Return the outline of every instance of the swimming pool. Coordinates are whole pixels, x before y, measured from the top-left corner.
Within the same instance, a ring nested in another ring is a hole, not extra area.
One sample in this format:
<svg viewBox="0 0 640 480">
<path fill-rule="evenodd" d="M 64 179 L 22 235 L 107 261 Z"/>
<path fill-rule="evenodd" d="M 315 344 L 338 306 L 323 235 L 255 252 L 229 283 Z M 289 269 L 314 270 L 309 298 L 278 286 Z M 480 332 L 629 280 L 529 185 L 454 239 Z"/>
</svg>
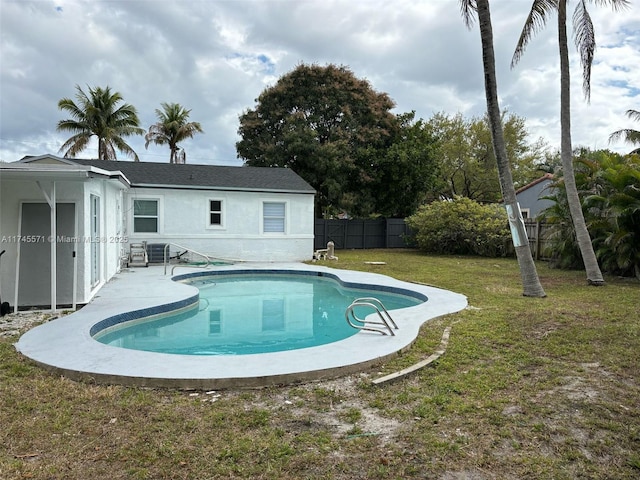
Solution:
<svg viewBox="0 0 640 480">
<path fill-rule="evenodd" d="M 199 289 L 199 302 L 179 312 L 148 319 L 127 321 L 101 330 L 101 323 L 93 327 L 93 338 L 104 344 L 124 348 L 162 353 L 188 355 L 243 355 L 291 350 L 318 346 L 346 339 L 359 331 L 347 323 L 344 312 L 356 298 L 376 296 L 388 311 L 414 306 L 428 299 L 411 292 L 385 291 L 345 286 L 333 277 L 286 272 L 276 273 L 238 272 L 234 274 L 200 276 L 182 281 Z M 356 307 L 358 319 L 375 312 L 372 308 Z"/>
<path fill-rule="evenodd" d="M 76 312 L 41 325 L 23 334 L 15 346 L 19 352 L 50 371 L 68 378 L 95 383 L 197 389 L 212 389 L 276 385 L 334 377 L 362 370 L 395 355 L 413 342 L 423 324 L 433 318 L 466 308 L 466 296 L 442 289 L 400 281 L 384 275 L 301 264 L 246 264 L 214 268 L 208 271 L 193 268 L 194 273 L 172 277 L 164 275 L 162 266 L 127 270 L 120 273 L 104 286 L 90 303 Z M 96 341 L 92 335 L 98 331 L 125 321 L 135 320 L 154 315 L 161 315 L 199 303 L 197 287 L 182 282 L 198 280 L 202 275 L 229 274 L 248 271 L 271 273 L 286 271 L 303 275 L 328 276 L 348 287 L 363 286 L 382 292 L 397 290 L 408 291 L 429 300 L 414 306 L 392 312 L 399 327 L 395 336 L 384 336 L 375 333 L 361 332 L 342 340 L 319 346 L 278 352 L 241 355 L 187 355 L 159 353 L 113 347 Z"/>
</svg>

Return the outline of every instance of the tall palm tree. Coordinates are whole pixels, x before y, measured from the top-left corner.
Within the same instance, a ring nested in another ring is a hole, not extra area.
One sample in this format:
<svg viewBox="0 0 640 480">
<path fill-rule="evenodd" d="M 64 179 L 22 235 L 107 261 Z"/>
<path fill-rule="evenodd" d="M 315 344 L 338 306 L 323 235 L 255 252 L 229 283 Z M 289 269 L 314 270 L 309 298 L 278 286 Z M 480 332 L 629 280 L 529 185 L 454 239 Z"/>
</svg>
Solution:
<svg viewBox="0 0 640 480">
<path fill-rule="evenodd" d="M 613 142 L 615 141 L 622 140 L 633 145 L 640 145 L 640 131 L 632 129 L 622 129 L 612 133 L 609 138 L 609 142 Z M 631 119 L 636 121 L 640 121 L 640 111 L 629 109 L 631 110 L 627 110 L 626 115 Z M 640 148 L 635 148 L 631 153 L 640 154 Z"/>
<path fill-rule="evenodd" d="M 124 137 L 132 135 L 143 135 L 145 130 L 139 127 L 139 121 L 135 107 L 126 103 L 118 106 L 123 100 L 120 93 L 111 91 L 110 87 L 103 88 L 99 87 L 89 88 L 88 95 L 76 84 L 76 93 L 77 104 L 69 98 L 63 98 L 58 103 L 58 108 L 71 114 L 72 118 L 59 121 L 57 125 L 57 130 L 63 132 L 70 132 L 74 134 L 61 146 L 60 151 L 66 150 L 64 154 L 65 158 L 74 157 L 86 148 L 91 138 L 96 135 L 98 142 L 98 159 L 105 160 L 117 160 L 116 149 L 139 162 L 139 158 L 132 148 L 125 142 Z"/>
<path fill-rule="evenodd" d="M 523 295 L 534 297 L 546 297 L 545 293 L 540 282 L 530 248 L 521 214 L 516 198 L 516 194 L 506 149 L 497 92 L 497 82 L 495 70 L 495 60 L 492 27 L 489 4 L 489 0 L 460 0 L 461 11 L 467 27 L 472 27 L 475 12 L 477 12 L 481 38 L 487 108 L 493 146 L 497 164 L 501 189 L 505 204 L 508 212 L 512 235 L 523 284 Z"/>
<path fill-rule="evenodd" d="M 545 26 L 548 16 L 553 12 L 557 12 L 558 18 L 557 24 L 560 66 L 561 87 L 560 91 L 561 101 L 560 109 L 561 131 L 561 159 L 568 204 L 578 243 L 587 275 L 588 283 L 595 286 L 604 285 L 604 281 L 584 218 L 582 207 L 575 180 L 571 135 L 570 94 L 570 77 L 567 32 L 567 0 L 533 0 L 531 9 L 524 26 L 512 59 L 512 67 L 520 60 L 528 43 L 536 32 Z M 586 6 L 588 0 L 579 0 L 573 15 L 574 38 L 580 57 L 583 70 L 583 91 L 587 101 L 590 96 L 591 69 L 596 45 L 594 27 Z M 630 5 L 628 0 L 592 0 L 598 4 L 609 4 L 615 11 Z"/>
<path fill-rule="evenodd" d="M 197 133 L 203 133 L 201 126 L 198 122 L 188 122 L 188 118 L 191 111 L 186 109 L 177 103 L 161 103 L 162 110 L 156 109 L 156 115 L 158 119 L 158 123 L 151 125 L 148 132 L 145 137 L 145 149 L 151 143 L 158 145 L 168 145 L 170 149 L 170 163 L 186 163 L 186 156 L 184 150 L 179 147 L 178 143 L 186 139 L 191 138 Z"/>
</svg>

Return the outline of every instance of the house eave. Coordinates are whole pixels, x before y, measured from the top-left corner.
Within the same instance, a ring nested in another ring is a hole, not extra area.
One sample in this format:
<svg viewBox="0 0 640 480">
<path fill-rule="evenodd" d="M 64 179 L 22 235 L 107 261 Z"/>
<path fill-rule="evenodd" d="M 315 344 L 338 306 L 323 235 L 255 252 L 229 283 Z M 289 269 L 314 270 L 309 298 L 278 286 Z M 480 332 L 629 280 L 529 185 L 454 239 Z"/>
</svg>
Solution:
<svg viewBox="0 0 640 480">
<path fill-rule="evenodd" d="M 131 185 L 134 188 L 172 189 L 170 190 L 192 190 L 215 191 L 243 192 L 260 193 L 298 194 L 316 195 L 314 190 L 277 189 L 241 187 L 230 187 L 198 185 L 186 185 L 164 184 L 135 183 Z"/>
<path fill-rule="evenodd" d="M 14 163 L 0 164 L 0 178 L 21 179 L 31 179 L 36 176 L 41 180 L 70 181 L 83 181 L 89 178 L 100 177 L 117 180 L 126 188 L 130 188 L 130 182 L 120 171 L 112 172 L 91 166 L 67 165 L 41 164 L 31 164 L 27 163 L 13 162 Z"/>
</svg>

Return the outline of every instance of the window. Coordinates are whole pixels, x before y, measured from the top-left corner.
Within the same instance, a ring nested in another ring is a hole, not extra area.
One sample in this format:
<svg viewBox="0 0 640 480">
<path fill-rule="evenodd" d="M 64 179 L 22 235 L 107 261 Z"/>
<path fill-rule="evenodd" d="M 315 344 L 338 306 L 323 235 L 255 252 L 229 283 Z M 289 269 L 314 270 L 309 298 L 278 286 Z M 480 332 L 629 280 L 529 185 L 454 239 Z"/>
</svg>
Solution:
<svg viewBox="0 0 640 480">
<path fill-rule="evenodd" d="M 263 307 L 262 314 L 262 331 L 281 331 L 285 329 L 285 323 L 284 300 L 283 298 L 279 298 L 275 299 L 265 299 L 262 303 Z"/>
<path fill-rule="evenodd" d="M 222 331 L 221 325 L 222 321 L 221 316 L 221 310 L 210 310 L 209 313 L 209 335 L 216 335 L 221 333 Z"/>
<path fill-rule="evenodd" d="M 530 218 L 530 209 L 528 208 L 525 208 L 521 209 L 521 212 L 523 219 L 527 219 Z"/>
<path fill-rule="evenodd" d="M 209 200 L 209 226 L 222 226 L 223 222 L 222 221 L 222 200 Z"/>
<path fill-rule="evenodd" d="M 158 232 L 158 200 L 134 200 L 134 232 L 139 233 Z"/>
<path fill-rule="evenodd" d="M 263 205 L 263 231 L 266 233 L 285 233 L 285 203 L 277 202 L 265 202 Z"/>
</svg>

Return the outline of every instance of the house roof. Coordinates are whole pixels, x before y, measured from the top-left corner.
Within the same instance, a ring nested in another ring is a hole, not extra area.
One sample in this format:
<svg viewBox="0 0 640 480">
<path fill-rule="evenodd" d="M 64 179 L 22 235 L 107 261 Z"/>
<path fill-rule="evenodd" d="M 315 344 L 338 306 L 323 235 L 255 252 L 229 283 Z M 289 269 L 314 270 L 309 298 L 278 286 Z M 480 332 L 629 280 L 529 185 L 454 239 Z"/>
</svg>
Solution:
<svg viewBox="0 0 640 480">
<path fill-rule="evenodd" d="M 178 164 L 147 162 L 117 161 L 90 159 L 60 159 L 52 157 L 63 162 L 96 167 L 102 170 L 122 172 L 134 187 L 152 187 L 226 190 L 261 191 L 314 194 L 315 190 L 291 169 L 281 168 L 222 166 L 190 164 Z M 43 157 L 24 158 L 24 162 Z"/>
<path fill-rule="evenodd" d="M 516 190 L 516 194 L 518 194 L 529 189 L 538 184 L 546 180 L 553 180 L 553 174 L 549 173 L 545 173 L 543 176 L 518 189 Z"/>
</svg>

